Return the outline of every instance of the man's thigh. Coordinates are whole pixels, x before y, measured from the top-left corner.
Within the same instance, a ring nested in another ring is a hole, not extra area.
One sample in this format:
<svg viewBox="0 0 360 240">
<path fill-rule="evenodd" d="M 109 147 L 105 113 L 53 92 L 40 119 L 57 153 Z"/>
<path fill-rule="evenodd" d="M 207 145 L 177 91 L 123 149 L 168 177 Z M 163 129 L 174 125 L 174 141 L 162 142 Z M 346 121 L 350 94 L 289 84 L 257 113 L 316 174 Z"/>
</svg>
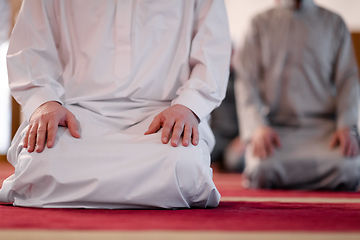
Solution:
<svg viewBox="0 0 360 240">
<path fill-rule="evenodd" d="M 13 186 L 17 189 L 21 189 L 18 193 L 26 197 L 19 199 L 18 205 L 43 206 L 52 202 L 57 206 L 61 202 L 75 204 L 81 202 L 91 202 L 100 207 L 110 203 L 153 206 L 162 207 L 189 207 L 196 196 L 202 195 L 202 200 L 197 199 L 198 203 L 203 201 L 207 202 L 206 195 L 216 190 L 217 201 L 219 197 L 216 189 L 211 179 L 209 148 L 205 140 L 201 139 L 199 145 L 186 147 L 180 146 L 175 148 L 168 144 L 162 144 L 160 140 L 160 132 L 150 135 L 124 133 L 112 124 L 99 124 L 97 119 L 85 112 L 75 114 L 80 124 L 82 137 L 78 139 L 72 137 L 66 127 L 59 127 L 53 149 L 46 148 L 42 153 L 29 153 L 21 147 L 21 139 L 17 142 L 18 146 L 13 148 L 12 156 L 16 157 L 16 171 Z"/>
</svg>

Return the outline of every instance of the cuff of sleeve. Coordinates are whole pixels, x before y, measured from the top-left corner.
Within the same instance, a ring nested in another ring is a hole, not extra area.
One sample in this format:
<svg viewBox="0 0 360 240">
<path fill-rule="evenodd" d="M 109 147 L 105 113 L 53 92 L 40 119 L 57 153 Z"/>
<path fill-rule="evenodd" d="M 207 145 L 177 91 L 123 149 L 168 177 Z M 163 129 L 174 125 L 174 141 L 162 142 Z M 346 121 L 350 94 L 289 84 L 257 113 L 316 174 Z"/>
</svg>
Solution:
<svg viewBox="0 0 360 240">
<path fill-rule="evenodd" d="M 56 101 L 62 104 L 62 102 L 56 93 L 50 88 L 40 87 L 42 88 L 40 88 L 33 92 L 31 98 L 24 104 L 22 108 L 22 112 L 24 113 L 26 119 L 29 121 L 31 116 L 38 107 L 43 104 L 50 101 Z"/>
<path fill-rule="evenodd" d="M 213 104 L 214 105 L 208 103 L 210 102 L 205 100 L 197 91 L 193 90 L 185 90 L 181 92 L 181 93 L 177 98 L 172 101 L 171 105 L 180 104 L 187 107 L 188 108 L 195 113 L 198 118 L 199 118 L 200 122 L 207 117 L 214 108 L 217 105 Z"/>
<path fill-rule="evenodd" d="M 241 136 L 244 141 L 249 141 L 252 139 L 255 132 L 258 128 L 265 126 L 270 126 L 268 120 L 266 116 L 268 111 L 267 110 L 267 109 L 262 108 L 259 112 L 243 113 L 242 114 L 240 122 Z"/>
<path fill-rule="evenodd" d="M 357 117 L 342 117 L 344 118 L 339 118 L 337 121 L 336 125 L 337 129 L 340 129 L 348 127 L 348 128 L 352 128 L 352 127 L 357 125 Z"/>
<path fill-rule="evenodd" d="M 265 120 L 261 121 L 257 121 L 259 122 L 254 121 L 253 123 L 248 125 L 249 126 L 243 127 L 242 128 L 241 137 L 244 141 L 249 142 L 253 138 L 255 131 L 261 127 L 268 126 L 269 126 L 268 122 Z"/>
</svg>

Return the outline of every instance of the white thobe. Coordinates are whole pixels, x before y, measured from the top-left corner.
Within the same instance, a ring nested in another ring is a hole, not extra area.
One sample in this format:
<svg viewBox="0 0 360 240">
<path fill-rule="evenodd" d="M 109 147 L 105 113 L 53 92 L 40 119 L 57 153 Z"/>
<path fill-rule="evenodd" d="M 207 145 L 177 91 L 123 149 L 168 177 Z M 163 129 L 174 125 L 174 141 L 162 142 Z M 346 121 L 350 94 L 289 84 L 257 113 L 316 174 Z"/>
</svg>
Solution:
<svg viewBox="0 0 360 240">
<path fill-rule="evenodd" d="M 51 1 L 24 1 L 17 23 L 11 37 L 8 55 L 8 66 L 11 91 L 16 100 L 22 105 L 27 121 L 36 108 L 48 101 L 59 101 L 76 116 L 81 128 L 81 139 L 72 138 L 67 129 L 60 128 L 53 149 L 45 149 L 43 153 L 29 153 L 20 146 L 29 121 L 23 123 L 13 141 L 7 158 L 15 167 L 15 174 L 5 181 L 0 192 L 0 201 L 12 202 L 16 205 L 42 207 L 136 208 L 141 207 L 216 207 L 220 196 L 212 181 L 209 154 L 214 142 L 213 136 L 206 120 L 210 112 L 219 105 L 225 93 L 230 54 L 230 40 L 224 3 L 220 0 L 159 0 L 155 1 L 115 0 L 103 1 L 93 0 Z M 160 141 L 161 131 L 153 135 L 143 136 L 154 116 L 174 104 L 181 104 L 192 110 L 200 120 L 200 144 L 196 146 L 174 148 Z"/>
<path fill-rule="evenodd" d="M 360 181 L 360 167 L 359 158 L 349 159 L 343 158 L 339 148 L 331 151 L 328 147 L 331 135 L 338 129 L 356 126 L 358 114 L 359 86 L 358 71 L 352 48 L 351 37 L 341 17 L 323 8 L 316 6 L 312 0 L 303 0 L 300 10 L 291 9 L 293 1 L 287 0 L 277 7 L 260 14 L 253 19 L 250 31 L 241 50 L 237 52 L 236 63 L 239 78 L 236 85 L 238 108 L 242 138 L 249 141 L 257 128 L 267 125 L 272 127 L 279 133 L 282 146 L 269 159 L 261 160 L 253 155 L 251 143 L 246 152 L 246 167 L 245 172 L 251 187 L 316 189 L 317 188 L 354 190 Z"/>
</svg>

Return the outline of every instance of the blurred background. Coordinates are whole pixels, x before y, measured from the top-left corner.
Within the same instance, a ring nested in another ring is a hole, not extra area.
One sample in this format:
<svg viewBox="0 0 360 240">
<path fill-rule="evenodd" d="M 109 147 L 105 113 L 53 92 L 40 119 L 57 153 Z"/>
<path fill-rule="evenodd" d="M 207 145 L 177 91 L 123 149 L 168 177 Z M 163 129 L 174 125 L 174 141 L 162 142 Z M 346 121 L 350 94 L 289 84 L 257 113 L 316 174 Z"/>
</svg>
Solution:
<svg viewBox="0 0 360 240">
<path fill-rule="evenodd" d="M 15 133 L 22 120 L 20 108 L 16 102 L 11 97 L 9 92 L 5 58 L 8 45 L 8 41 L 12 27 L 14 26 L 18 12 L 21 6 L 22 0 L 0 0 L 0 161 L 6 159 L 6 153 L 12 137 Z M 275 5 L 276 0 L 258 0 L 254 1 L 244 0 L 225 0 L 229 20 L 230 32 L 235 47 L 240 44 L 247 30 L 249 22 L 254 15 L 267 9 Z M 341 15 L 345 21 L 352 34 L 353 41 L 358 62 L 360 62 L 360 0 L 314 0 L 317 4 L 335 12 Z"/>
<path fill-rule="evenodd" d="M 225 0 L 229 21 L 231 35 L 234 42 L 238 43 L 243 37 L 246 32 L 249 22 L 254 15 L 261 12 L 274 6 L 277 0 L 258 0 L 254 1 L 242 0 Z M 314 0 L 315 3 L 341 15 L 351 32 L 360 32 L 360 0 Z"/>
</svg>

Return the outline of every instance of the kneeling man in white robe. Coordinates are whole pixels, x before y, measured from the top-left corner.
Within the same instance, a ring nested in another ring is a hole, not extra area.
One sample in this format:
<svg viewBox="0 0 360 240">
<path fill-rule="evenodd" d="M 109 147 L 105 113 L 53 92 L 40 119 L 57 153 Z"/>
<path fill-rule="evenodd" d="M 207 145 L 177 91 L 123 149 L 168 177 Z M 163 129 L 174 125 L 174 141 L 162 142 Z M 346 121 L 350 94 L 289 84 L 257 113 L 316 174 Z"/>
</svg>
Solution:
<svg viewBox="0 0 360 240">
<path fill-rule="evenodd" d="M 256 188 L 269 188 L 347 190 L 357 190 L 360 182 L 360 169 L 359 144 L 356 138 L 357 132 L 356 128 L 358 115 L 359 87 L 358 71 L 353 51 L 350 33 L 341 17 L 317 5 L 311 0 L 282 0 L 278 6 L 258 15 L 253 19 L 251 28 L 241 51 L 237 52 L 236 63 L 239 78 L 236 85 L 238 109 L 242 138 L 249 142 L 246 152 L 245 186 Z"/>
<path fill-rule="evenodd" d="M 14 98 L 21 104 L 26 120 L 20 127 L 8 151 L 8 160 L 15 168 L 15 174 L 5 180 L 0 191 L 0 202 L 11 202 L 17 206 L 61 208 L 162 208 L 217 207 L 220 196 L 213 182 L 209 155 L 215 141 L 207 121 L 209 114 L 224 98 L 227 80 L 231 46 L 224 2 L 219 0 L 166 0 L 144 1 L 122 0 L 113 1 L 81 0 L 63 1 L 25 0 L 12 34 L 7 58 L 10 87 Z"/>
</svg>

